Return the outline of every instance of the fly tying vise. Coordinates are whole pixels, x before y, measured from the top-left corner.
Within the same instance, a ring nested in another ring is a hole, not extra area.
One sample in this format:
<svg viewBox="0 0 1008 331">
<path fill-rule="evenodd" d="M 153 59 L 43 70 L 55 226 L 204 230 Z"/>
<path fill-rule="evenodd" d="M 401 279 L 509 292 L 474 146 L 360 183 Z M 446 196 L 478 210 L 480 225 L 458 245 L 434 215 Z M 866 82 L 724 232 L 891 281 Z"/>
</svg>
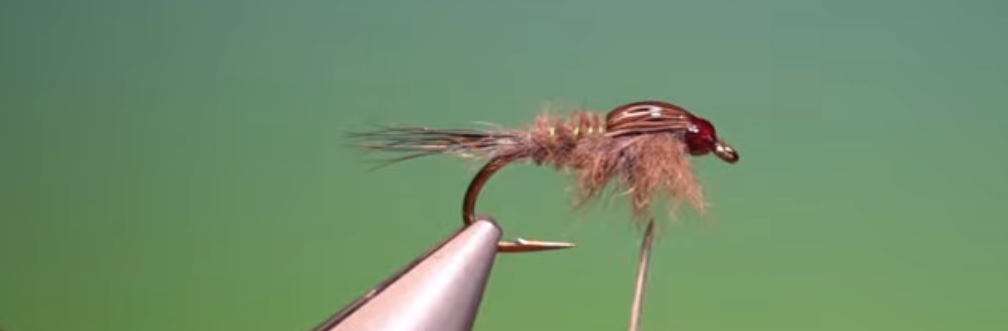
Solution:
<svg viewBox="0 0 1008 331">
<path fill-rule="evenodd" d="M 656 194 L 666 196 L 674 208 L 684 202 L 703 214 L 706 208 L 701 186 L 693 176 L 689 157 L 713 154 L 725 162 L 733 164 L 740 160 L 737 151 L 718 136 L 715 127 L 708 121 L 675 104 L 661 101 L 639 101 L 620 106 L 605 114 L 587 111 L 573 111 L 565 118 L 541 113 L 530 127 L 522 129 L 436 129 L 420 127 L 389 127 L 370 132 L 353 134 L 352 138 L 360 139 L 362 148 L 390 152 L 404 152 L 410 154 L 387 161 L 391 163 L 430 155 L 449 155 L 488 160 L 471 181 L 463 198 L 462 219 L 465 225 L 475 221 L 475 206 L 480 192 L 489 178 L 505 165 L 520 161 L 526 161 L 575 173 L 579 206 L 597 197 L 615 181 L 621 190 L 629 195 L 634 219 L 650 223 L 653 219 L 650 210 L 651 200 Z M 530 252 L 574 247 L 573 243 L 519 239 L 499 242 L 498 249 L 502 252 Z"/>
</svg>

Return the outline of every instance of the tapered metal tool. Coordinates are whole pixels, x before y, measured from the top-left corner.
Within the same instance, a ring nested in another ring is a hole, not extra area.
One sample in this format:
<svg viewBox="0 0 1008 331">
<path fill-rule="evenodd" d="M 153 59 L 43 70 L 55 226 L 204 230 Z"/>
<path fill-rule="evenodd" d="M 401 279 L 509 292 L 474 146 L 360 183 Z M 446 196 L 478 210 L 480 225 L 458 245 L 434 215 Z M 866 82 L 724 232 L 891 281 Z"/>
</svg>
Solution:
<svg viewBox="0 0 1008 331">
<path fill-rule="evenodd" d="M 313 330 L 320 331 L 467 331 L 472 329 L 497 252 L 497 243 L 501 236 L 501 230 L 491 218 L 481 218 L 465 227 L 429 251 L 337 313 Z"/>
</svg>

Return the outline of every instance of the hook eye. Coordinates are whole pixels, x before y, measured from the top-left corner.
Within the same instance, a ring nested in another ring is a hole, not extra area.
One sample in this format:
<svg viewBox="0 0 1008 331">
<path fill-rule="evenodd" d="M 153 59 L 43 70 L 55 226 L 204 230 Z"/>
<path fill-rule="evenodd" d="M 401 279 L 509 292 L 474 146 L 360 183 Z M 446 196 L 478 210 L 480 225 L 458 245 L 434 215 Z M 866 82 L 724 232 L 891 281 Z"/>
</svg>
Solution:
<svg viewBox="0 0 1008 331">
<path fill-rule="evenodd" d="M 731 164 L 738 162 L 740 158 L 738 152 L 732 147 L 726 143 L 722 141 L 717 141 L 714 145 L 714 154 L 724 161 Z"/>
</svg>

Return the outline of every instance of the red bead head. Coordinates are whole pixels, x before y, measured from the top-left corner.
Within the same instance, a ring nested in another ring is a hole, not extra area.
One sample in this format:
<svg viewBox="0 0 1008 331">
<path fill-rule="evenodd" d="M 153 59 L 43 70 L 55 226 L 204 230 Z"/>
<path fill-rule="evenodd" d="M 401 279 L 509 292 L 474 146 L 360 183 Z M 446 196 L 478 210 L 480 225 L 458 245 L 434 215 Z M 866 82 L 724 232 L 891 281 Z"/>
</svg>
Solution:
<svg viewBox="0 0 1008 331">
<path fill-rule="evenodd" d="M 732 163 L 738 162 L 739 156 L 736 150 L 722 140 L 718 138 L 715 127 L 707 120 L 693 115 L 690 120 L 690 124 L 684 136 L 684 140 L 691 154 L 697 156 L 708 155 L 706 154 L 713 153 L 725 162 Z"/>
</svg>

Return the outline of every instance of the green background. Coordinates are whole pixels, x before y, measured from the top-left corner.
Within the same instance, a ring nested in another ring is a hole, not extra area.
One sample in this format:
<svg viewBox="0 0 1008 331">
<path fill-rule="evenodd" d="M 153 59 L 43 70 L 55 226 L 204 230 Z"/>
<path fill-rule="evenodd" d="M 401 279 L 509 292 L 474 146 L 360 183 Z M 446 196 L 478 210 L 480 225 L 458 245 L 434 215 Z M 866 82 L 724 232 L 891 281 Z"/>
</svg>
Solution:
<svg viewBox="0 0 1008 331">
<path fill-rule="evenodd" d="M 644 330 L 1004 330 L 1008 324 L 1008 223 L 1004 218 L 1008 68 L 1004 1 L 343 1 L 4 1 L 0 8 L 0 326 L 4 331 L 85 330 L 307 330 L 458 227 L 459 198 L 478 163 L 448 158 L 423 159 L 369 172 L 371 157 L 345 145 L 344 133 L 383 123 L 465 128 L 480 120 L 511 126 L 526 125 L 547 103 L 605 111 L 625 102 L 654 98 L 676 102 L 713 121 L 743 157 L 736 166 L 707 157 L 696 162 L 713 208 L 707 221 L 667 222 L 655 252 Z M 477 323 L 477 330 L 622 330 L 626 326 L 639 233 L 627 222 L 627 210 L 619 200 L 580 212 L 570 210 L 569 179 L 549 169 L 524 166 L 505 169 L 489 186 L 479 208 L 500 220 L 508 236 L 577 241 L 577 250 L 499 257 Z"/>
</svg>

